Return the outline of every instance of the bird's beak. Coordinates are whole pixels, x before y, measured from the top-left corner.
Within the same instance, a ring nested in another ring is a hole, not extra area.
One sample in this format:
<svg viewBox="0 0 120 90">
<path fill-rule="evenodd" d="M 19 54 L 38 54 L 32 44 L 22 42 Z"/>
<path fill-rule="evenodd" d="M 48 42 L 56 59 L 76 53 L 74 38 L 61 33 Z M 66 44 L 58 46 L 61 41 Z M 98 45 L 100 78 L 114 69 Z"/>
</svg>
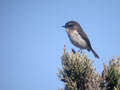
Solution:
<svg viewBox="0 0 120 90">
<path fill-rule="evenodd" d="M 64 28 L 66 28 L 66 26 L 61 26 Z"/>
</svg>

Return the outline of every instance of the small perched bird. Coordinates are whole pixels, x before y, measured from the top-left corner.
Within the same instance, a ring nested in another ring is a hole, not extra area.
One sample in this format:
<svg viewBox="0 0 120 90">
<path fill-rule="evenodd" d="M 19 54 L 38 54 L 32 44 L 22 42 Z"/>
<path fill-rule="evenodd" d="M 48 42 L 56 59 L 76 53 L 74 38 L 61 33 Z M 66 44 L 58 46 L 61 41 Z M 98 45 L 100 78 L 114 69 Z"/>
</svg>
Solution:
<svg viewBox="0 0 120 90">
<path fill-rule="evenodd" d="M 70 21 L 66 23 L 65 26 L 61 26 L 65 28 L 69 38 L 72 43 L 72 44 L 81 49 L 87 49 L 88 51 L 92 51 L 95 57 L 98 58 L 99 58 L 99 57 L 95 51 L 93 50 L 90 42 L 87 35 L 86 34 L 81 27 L 80 24 L 75 21 Z"/>
</svg>

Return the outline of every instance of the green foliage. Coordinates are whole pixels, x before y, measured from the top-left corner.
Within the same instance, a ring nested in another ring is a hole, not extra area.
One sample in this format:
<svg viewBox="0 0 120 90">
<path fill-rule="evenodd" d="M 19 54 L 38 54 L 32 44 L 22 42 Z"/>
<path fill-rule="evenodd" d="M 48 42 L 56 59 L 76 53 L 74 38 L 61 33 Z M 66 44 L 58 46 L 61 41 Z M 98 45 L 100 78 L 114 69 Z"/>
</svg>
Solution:
<svg viewBox="0 0 120 90">
<path fill-rule="evenodd" d="M 62 64 L 63 69 L 60 69 L 59 67 L 59 73 L 57 73 L 58 76 L 62 82 L 64 82 L 65 87 L 63 88 L 65 89 L 58 89 L 61 90 L 119 90 L 120 86 L 120 62 L 119 64 L 120 59 L 115 60 L 115 58 L 112 59 L 109 64 L 111 65 L 107 66 L 104 63 L 104 69 L 102 75 L 97 74 L 95 70 L 95 69 L 92 64 L 94 62 L 87 58 L 87 56 L 83 53 L 84 54 L 80 53 L 76 52 L 77 53 L 72 53 L 66 52 L 66 48 L 64 48 L 62 58 L 61 56 Z"/>
<path fill-rule="evenodd" d="M 116 61 L 114 57 L 113 59 L 109 61 L 109 66 L 106 66 L 104 63 L 104 69 L 102 75 L 102 80 L 103 78 L 102 82 L 103 81 L 101 84 L 101 86 L 105 88 L 107 90 L 114 90 L 114 88 L 119 89 L 120 89 L 120 58 L 116 58 L 118 59 Z"/>
</svg>

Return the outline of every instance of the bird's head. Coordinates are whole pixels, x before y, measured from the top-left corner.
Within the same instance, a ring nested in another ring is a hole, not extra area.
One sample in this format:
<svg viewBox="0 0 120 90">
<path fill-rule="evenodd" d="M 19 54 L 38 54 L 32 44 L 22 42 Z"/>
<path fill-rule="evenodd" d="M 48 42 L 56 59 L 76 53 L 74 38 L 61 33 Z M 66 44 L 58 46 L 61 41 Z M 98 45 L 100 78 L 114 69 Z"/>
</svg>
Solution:
<svg viewBox="0 0 120 90">
<path fill-rule="evenodd" d="M 71 21 L 67 22 L 64 26 L 61 26 L 67 29 L 65 30 L 73 30 L 78 29 L 76 28 L 81 26 L 75 21 Z"/>
</svg>

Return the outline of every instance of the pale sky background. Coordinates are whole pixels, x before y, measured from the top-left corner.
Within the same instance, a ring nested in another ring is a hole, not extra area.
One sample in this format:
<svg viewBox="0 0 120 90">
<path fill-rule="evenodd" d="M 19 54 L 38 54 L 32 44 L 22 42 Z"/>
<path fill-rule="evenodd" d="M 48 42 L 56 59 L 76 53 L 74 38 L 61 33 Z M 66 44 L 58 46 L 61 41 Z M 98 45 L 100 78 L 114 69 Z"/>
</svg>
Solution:
<svg viewBox="0 0 120 90">
<path fill-rule="evenodd" d="M 76 50 L 80 50 L 73 46 L 70 42 L 64 28 L 60 27 L 70 20 L 74 20 L 80 23 L 82 27 L 88 36 L 94 49 L 99 55 L 101 59 L 95 59 L 91 52 L 85 51 L 89 58 L 96 61 L 93 64 L 97 72 L 101 73 L 103 69 L 103 63 L 108 64 L 110 59 L 114 56 L 116 57 L 120 55 L 120 0 L 0 0 L 0 90 L 56 90 L 60 87 L 61 88 L 65 87 L 61 81 L 59 81 L 56 72 L 58 72 L 58 66 L 61 67 L 61 62 L 60 57 L 61 57 L 64 44 L 66 44 L 67 51 L 71 52 L 71 48 L 74 48 Z"/>
</svg>

